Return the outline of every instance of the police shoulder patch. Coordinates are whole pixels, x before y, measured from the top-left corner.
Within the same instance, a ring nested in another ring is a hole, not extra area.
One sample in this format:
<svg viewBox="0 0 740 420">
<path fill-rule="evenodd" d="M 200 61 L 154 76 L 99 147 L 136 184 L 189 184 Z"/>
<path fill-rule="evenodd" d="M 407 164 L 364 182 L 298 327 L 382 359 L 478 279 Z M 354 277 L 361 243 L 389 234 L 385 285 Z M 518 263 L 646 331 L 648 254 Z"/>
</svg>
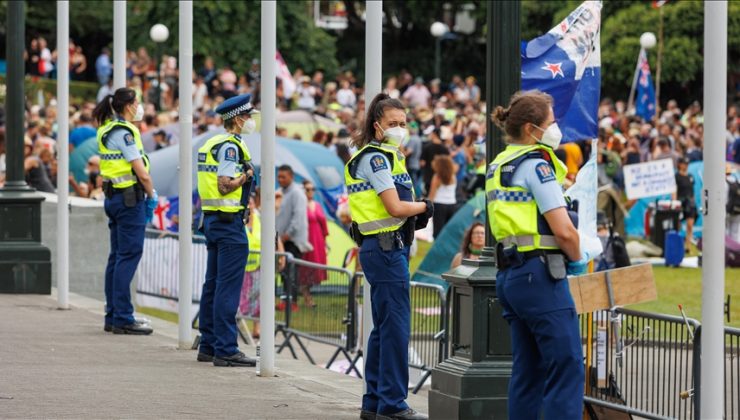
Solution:
<svg viewBox="0 0 740 420">
<path fill-rule="evenodd" d="M 225 151 L 225 160 L 228 161 L 236 162 L 237 160 L 237 156 L 236 149 L 233 147 L 227 147 Z"/>
<path fill-rule="evenodd" d="M 133 135 L 129 133 L 126 133 L 124 136 L 124 141 L 126 146 L 130 146 L 135 145 L 135 141 Z"/>
<path fill-rule="evenodd" d="M 535 171 L 541 183 L 551 182 L 555 180 L 555 174 L 552 167 L 547 162 L 542 162 L 536 165 Z"/>
<path fill-rule="evenodd" d="M 383 170 L 388 170 L 388 164 L 386 158 L 381 155 L 375 155 L 377 156 L 373 156 L 370 160 L 370 164 L 373 172 L 377 172 Z"/>
</svg>

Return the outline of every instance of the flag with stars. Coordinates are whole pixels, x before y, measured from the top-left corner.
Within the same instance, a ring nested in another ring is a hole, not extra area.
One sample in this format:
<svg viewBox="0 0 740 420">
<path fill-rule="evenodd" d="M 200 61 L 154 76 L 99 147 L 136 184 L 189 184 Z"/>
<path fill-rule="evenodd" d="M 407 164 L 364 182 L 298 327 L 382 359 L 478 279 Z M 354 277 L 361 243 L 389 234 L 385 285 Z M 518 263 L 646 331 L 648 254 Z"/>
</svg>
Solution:
<svg viewBox="0 0 740 420">
<path fill-rule="evenodd" d="M 638 80 L 636 92 L 637 96 L 635 107 L 635 114 L 647 121 L 651 120 L 655 114 L 655 104 L 656 100 L 655 95 L 655 91 L 652 79 L 646 51 L 642 49 L 639 56 L 638 63 Z"/>
<path fill-rule="evenodd" d="M 601 1 L 585 1 L 559 24 L 547 33 L 527 43 L 523 43 L 521 52 L 522 60 L 521 86 L 523 90 L 537 89 L 546 92 L 552 96 L 554 101 L 554 114 L 563 135 L 563 142 L 591 139 L 598 136 L 598 107 L 600 96 L 600 47 Z"/>
</svg>

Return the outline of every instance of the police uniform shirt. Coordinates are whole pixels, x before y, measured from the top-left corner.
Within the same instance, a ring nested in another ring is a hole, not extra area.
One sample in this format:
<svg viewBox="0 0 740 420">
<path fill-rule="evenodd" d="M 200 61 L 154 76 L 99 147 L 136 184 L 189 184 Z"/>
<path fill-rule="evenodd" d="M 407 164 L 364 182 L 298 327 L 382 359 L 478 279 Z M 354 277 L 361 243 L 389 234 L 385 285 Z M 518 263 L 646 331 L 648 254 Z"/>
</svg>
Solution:
<svg viewBox="0 0 740 420">
<path fill-rule="evenodd" d="M 525 159 L 517 168 L 512 178 L 512 184 L 527 190 L 532 194 L 541 214 L 557 208 L 566 206 L 562 188 L 556 180 L 554 168 L 549 163 L 542 159 Z"/>
<path fill-rule="evenodd" d="M 237 146 L 230 142 L 225 142 L 220 148 L 215 159 L 219 162 L 217 176 L 221 177 L 222 176 L 233 178 L 235 178 L 238 161 L 238 150 Z"/>
<path fill-rule="evenodd" d="M 114 128 L 108 135 L 107 148 L 111 150 L 120 150 L 124 158 L 128 163 L 142 157 L 140 152 L 137 147 L 133 135 L 127 129 L 121 128 Z"/>
<path fill-rule="evenodd" d="M 376 152 L 374 153 L 366 153 L 361 157 L 357 167 L 355 177 L 361 179 L 368 181 L 375 190 L 378 195 L 387 190 L 396 188 L 391 173 L 391 167 L 387 157 L 380 153 Z"/>
</svg>

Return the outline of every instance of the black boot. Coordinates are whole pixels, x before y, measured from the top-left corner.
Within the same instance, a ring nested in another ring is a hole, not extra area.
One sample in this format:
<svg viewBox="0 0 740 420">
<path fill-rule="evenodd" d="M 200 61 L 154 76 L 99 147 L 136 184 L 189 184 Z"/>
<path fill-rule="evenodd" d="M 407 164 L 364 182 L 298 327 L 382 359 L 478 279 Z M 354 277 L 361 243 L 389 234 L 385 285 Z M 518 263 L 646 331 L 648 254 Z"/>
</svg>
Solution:
<svg viewBox="0 0 740 420">
<path fill-rule="evenodd" d="M 248 357 L 242 352 L 238 352 L 234 354 L 229 356 L 215 356 L 213 359 L 213 366 L 230 367 L 252 367 L 256 366 L 256 360 Z"/>
<path fill-rule="evenodd" d="M 113 334 L 141 335 L 148 335 L 152 333 L 153 329 L 147 324 L 136 321 L 133 323 L 119 327 L 113 326 L 112 329 Z"/>
</svg>

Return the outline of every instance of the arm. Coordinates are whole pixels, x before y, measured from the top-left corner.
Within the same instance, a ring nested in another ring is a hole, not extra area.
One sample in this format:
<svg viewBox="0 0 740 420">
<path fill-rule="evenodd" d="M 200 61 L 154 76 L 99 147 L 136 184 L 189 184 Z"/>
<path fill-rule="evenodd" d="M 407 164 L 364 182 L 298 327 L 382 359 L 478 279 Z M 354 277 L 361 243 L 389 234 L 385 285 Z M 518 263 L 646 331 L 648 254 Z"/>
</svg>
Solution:
<svg viewBox="0 0 740 420">
<path fill-rule="evenodd" d="M 246 174 L 242 174 L 240 177 L 236 178 L 225 176 L 218 176 L 218 190 L 221 195 L 226 195 L 234 191 L 240 187 L 245 183 L 247 178 Z"/>
<path fill-rule="evenodd" d="M 144 164 L 142 159 L 140 158 L 134 160 L 130 162 L 134 171 L 146 193 L 148 197 L 153 197 L 154 193 L 153 183 L 150 175 L 147 171 Z"/>
<path fill-rule="evenodd" d="M 555 237 L 557 244 L 570 261 L 579 261 L 581 256 L 578 232 L 569 217 L 565 207 L 560 207 L 544 213 L 544 216 Z"/>
<path fill-rule="evenodd" d="M 414 216 L 426 212 L 426 204 L 423 202 L 411 202 L 401 201 L 396 190 L 397 189 L 389 189 L 382 192 L 379 196 L 387 212 L 392 216 L 398 218 L 404 218 Z"/>
<path fill-rule="evenodd" d="M 451 264 L 450 268 L 453 269 L 461 265 L 462 261 L 462 255 L 461 253 L 457 253 L 454 257 Z"/>
</svg>

